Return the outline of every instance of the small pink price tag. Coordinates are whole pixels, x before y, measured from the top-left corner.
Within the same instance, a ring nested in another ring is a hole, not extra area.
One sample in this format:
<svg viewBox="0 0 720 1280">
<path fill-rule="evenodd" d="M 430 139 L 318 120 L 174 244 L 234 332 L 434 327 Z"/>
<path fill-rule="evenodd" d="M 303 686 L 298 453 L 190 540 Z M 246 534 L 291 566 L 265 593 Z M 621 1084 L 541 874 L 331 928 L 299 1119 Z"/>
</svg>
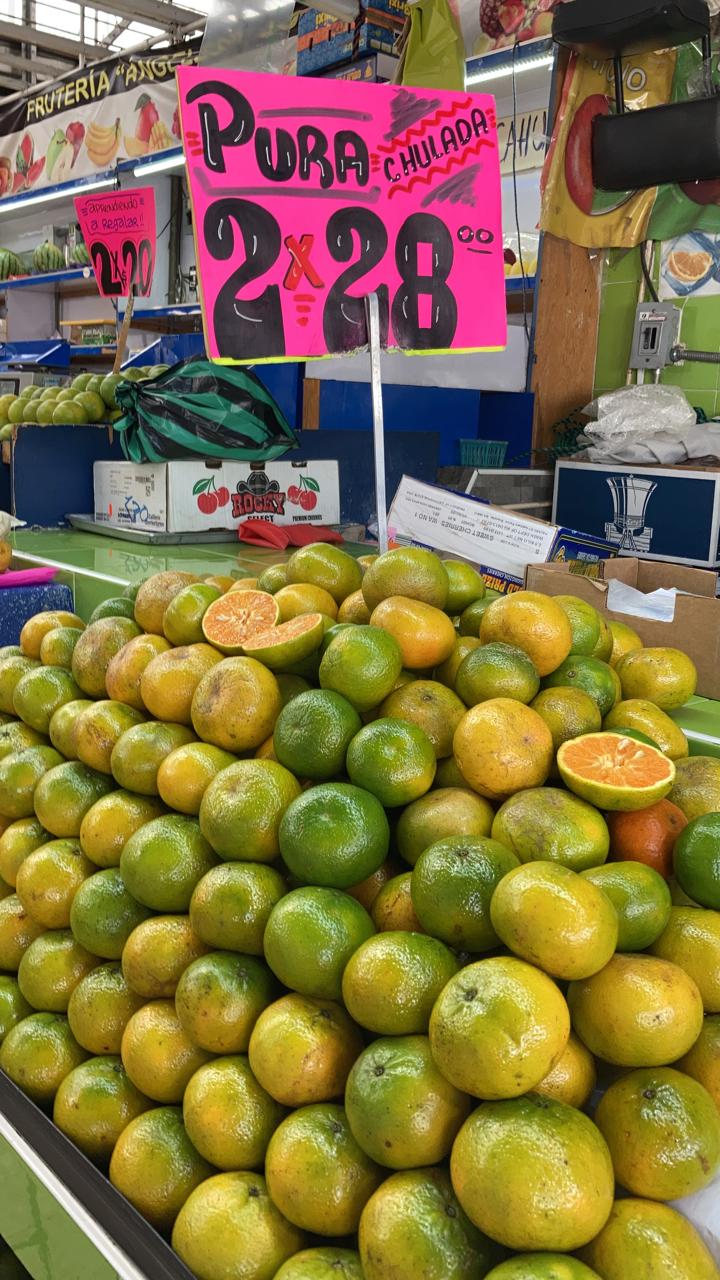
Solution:
<svg viewBox="0 0 720 1280">
<path fill-rule="evenodd" d="M 367 343 L 364 296 L 378 293 L 383 347 L 411 352 L 501 349 L 507 340 L 499 159 L 494 99 L 490 95 L 364 84 L 183 66 L 177 71 L 182 129 L 192 203 L 207 352 L 218 361 L 299 360 L 355 350 Z"/>
<path fill-rule="evenodd" d="M 156 245 L 155 198 L 151 187 L 74 197 L 74 203 L 83 238 L 89 252 L 101 296 L 128 297 L 133 290 L 139 296 L 147 296 L 150 292 L 154 272 Z"/>
</svg>

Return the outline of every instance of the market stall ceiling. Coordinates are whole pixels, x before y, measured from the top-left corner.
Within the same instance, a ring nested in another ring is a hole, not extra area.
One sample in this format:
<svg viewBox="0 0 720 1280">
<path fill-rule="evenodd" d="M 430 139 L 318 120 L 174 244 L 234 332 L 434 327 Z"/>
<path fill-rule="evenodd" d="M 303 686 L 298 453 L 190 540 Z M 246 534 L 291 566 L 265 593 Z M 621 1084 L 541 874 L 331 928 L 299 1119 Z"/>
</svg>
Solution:
<svg viewBox="0 0 720 1280">
<path fill-rule="evenodd" d="M 45 80 L 54 78 L 82 63 L 86 65 L 116 53 L 148 47 L 159 47 L 182 36 L 202 32 L 209 0 L 113 0 L 107 8 L 99 9 L 76 0 L 0 0 L 0 98 L 22 91 Z"/>
</svg>

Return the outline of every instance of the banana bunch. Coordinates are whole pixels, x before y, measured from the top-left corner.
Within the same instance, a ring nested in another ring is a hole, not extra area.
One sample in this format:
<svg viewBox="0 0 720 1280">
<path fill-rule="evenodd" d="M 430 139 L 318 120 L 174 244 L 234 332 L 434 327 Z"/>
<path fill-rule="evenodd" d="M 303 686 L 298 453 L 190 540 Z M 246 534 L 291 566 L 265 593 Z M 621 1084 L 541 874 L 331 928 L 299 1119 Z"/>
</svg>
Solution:
<svg viewBox="0 0 720 1280">
<path fill-rule="evenodd" d="M 172 147 L 176 145 L 176 139 L 174 139 L 163 122 L 158 120 L 153 125 L 150 134 L 148 150 L 152 152 L 164 150 Z"/>
<path fill-rule="evenodd" d="M 144 156 L 149 151 L 149 142 L 142 140 L 130 135 L 125 135 L 124 140 L 124 148 L 128 158 L 133 159 Z"/>
<path fill-rule="evenodd" d="M 98 167 L 106 168 L 112 163 L 117 153 L 121 138 L 120 121 L 118 117 L 113 126 L 101 126 L 94 122 L 89 126 L 85 140 L 86 149 L 91 162 Z"/>
</svg>

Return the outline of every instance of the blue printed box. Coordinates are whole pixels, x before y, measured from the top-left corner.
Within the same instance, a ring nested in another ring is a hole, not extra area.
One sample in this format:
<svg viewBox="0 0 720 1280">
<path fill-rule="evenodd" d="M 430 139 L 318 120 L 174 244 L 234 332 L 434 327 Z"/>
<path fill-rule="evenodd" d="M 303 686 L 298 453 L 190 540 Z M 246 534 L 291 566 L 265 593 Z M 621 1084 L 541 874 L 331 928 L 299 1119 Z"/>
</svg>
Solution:
<svg viewBox="0 0 720 1280">
<path fill-rule="evenodd" d="M 374 24 L 363 24 L 358 30 L 352 29 L 344 33 L 333 35 L 328 39 L 318 39 L 311 36 L 308 44 L 303 48 L 303 37 L 298 38 L 297 67 L 297 75 L 313 74 L 321 70 L 359 58 L 376 51 L 391 54 L 397 35 L 392 31 Z"/>
<path fill-rule="evenodd" d="M 553 520 L 568 525 L 579 523 L 593 535 L 607 539 L 620 555 L 707 568 L 720 567 L 720 470 L 700 470 L 664 467 L 637 467 L 564 461 L 557 464 L 554 495 Z"/>
</svg>

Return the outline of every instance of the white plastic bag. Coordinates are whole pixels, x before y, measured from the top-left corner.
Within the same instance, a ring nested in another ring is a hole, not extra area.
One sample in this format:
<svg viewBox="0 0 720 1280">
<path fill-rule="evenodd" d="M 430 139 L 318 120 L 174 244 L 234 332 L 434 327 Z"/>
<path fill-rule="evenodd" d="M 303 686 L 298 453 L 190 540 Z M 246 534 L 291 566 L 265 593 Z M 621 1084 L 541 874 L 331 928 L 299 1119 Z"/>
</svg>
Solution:
<svg viewBox="0 0 720 1280">
<path fill-rule="evenodd" d="M 697 457 L 710 455 L 720 444 L 720 432 L 707 427 L 698 427 L 694 410 L 680 387 L 653 384 L 625 387 L 599 397 L 583 410 L 595 420 L 585 424 L 584 435 L 592 443 L 583 456 L 586 460 L 638 464 L 645 462 L 671 464 Z"/>
</svg>

